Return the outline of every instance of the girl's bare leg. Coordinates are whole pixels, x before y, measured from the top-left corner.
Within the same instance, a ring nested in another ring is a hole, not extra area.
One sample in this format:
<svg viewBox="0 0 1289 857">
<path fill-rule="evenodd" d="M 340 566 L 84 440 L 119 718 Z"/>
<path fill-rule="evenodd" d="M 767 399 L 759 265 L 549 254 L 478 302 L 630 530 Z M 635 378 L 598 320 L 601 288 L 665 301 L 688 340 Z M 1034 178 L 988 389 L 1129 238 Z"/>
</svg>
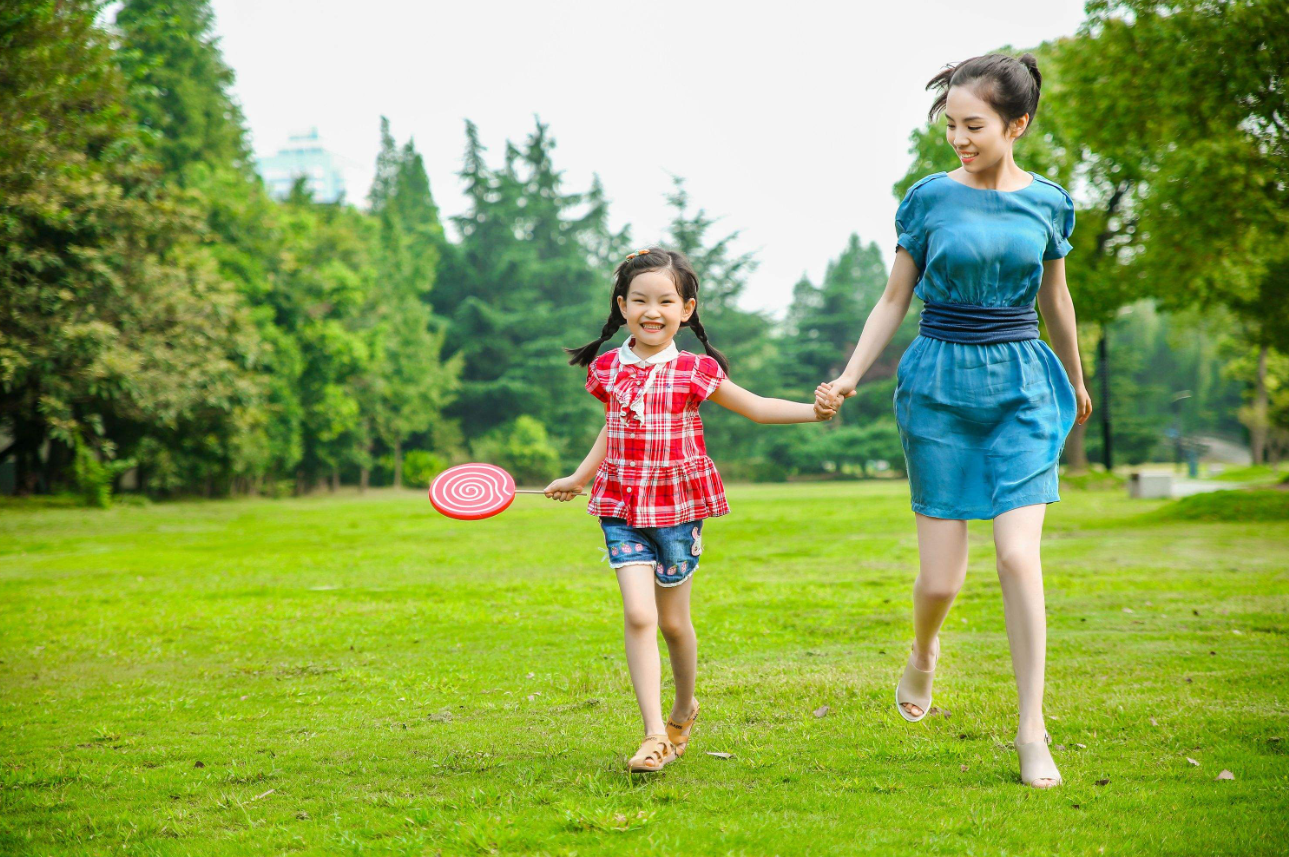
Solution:
<svg viewBox="0 0 1289 857">
<path fill-rule="evenodd" d="M 675 686 L 675 697 L 670 717 L 677 723 L 683 723 L 693 712 L 696 677 L 696 661 L 697 641 L 690 614 L 690 603 L 693 581 L 693 575 L 682 584 L 672 587 L 655 587 L 656 604 L 659 624 L 668 649 Z"/>
<path fill-rule="evenodd" d="M 659 735 L 665 732 L 660 703 L 660 662 L 657 642 L 658 614 L 655 604 L 655 583 L 654 570 L 652 564 L 632 564 L 615 569 L 623 601 L 625 647 L 630 675 L 640 710 L 646 735 Z"/>
</svg>

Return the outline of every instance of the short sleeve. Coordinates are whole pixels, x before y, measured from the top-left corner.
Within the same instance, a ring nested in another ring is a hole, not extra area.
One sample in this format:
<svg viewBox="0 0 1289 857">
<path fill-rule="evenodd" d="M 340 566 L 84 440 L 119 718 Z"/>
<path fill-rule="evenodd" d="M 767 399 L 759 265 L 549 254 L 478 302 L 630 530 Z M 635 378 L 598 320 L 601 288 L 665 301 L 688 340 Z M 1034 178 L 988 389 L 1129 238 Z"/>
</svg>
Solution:
<svg viewBox="0 0 1289 857">
<path fill-rule="evenodd" d="M 606 403 L 610 400 L 603 371 L 596 360 L 589 366 L 585 385 L 587 390 L 599 400 Z"/>
<path fill-rule="evenodd" d="M 707 355 L 697 356 L 690 383 L 691 394 L 701 402 L 707 399 L 721 384 L 728 376 L 713 357 Z"/>
<path fill-rule="evenodd" d="M 906 193 L 897 210 L 896 217 L 897 246 L 905 249 L 920 272 L 924 271 L 926 258 L 926 234 L 922 206 L 917 194 L 916 185 Z"/>
<path fill-rule="evenodd" d="M 1075 220 L 1074 204 L 1069 195 L 1062 190 L 1060 200 L 1053 214 L 1049 230 L 1049 239 L 1043 255 L 1044 261 L 1064 258 L 1070 251 L 1072 246 L 1069 239 L 1074 228 Z"/>
</svg>

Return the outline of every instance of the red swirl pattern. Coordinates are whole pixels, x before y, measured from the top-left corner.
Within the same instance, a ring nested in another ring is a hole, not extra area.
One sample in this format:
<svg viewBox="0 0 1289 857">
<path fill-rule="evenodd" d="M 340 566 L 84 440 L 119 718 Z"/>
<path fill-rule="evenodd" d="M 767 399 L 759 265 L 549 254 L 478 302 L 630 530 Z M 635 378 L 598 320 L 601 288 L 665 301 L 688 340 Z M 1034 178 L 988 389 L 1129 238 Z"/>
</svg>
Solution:
<svg viewBox="0 0 1289 857">
<path fill-rule="evenodd" d="M 505 470 L 492 465 L 471 463 L 456 466 L 445 470 L 434 479 L 429 490 L 429 498 L 434 507 L 445 516 L 463 520 L 476 520 L 493 516 L 505 510 L 514 499 L 516 486 L 512 477 Z"/>
</svg>

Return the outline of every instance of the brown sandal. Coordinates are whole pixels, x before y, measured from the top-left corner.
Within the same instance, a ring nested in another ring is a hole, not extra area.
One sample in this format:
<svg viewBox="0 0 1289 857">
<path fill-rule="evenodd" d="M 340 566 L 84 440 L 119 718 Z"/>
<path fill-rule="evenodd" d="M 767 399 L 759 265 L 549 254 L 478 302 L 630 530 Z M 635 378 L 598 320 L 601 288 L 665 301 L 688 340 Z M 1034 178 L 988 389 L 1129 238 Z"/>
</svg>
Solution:
<svg viewBox="0 0 1289 857">
<path fill-rule="evenodd" d="M 667 736 L 674 746 L 677 758 L 682 756 L 687 748 L 692 727 L 699 714 L 700 706 L 699 702 L 695 700 L 693 712 L 685 722 L 678 724 L 669 718 L 666 725 Z"/>
<path fill-rule="evenodd" d="M 634 773 L 641 772 L 653 772 L 658 771 L 678 758 L 674 745 L 666 735 L 651 735 L 646 737 L 636 755 L 628 761 L 629 770 Z"/>
</svg>

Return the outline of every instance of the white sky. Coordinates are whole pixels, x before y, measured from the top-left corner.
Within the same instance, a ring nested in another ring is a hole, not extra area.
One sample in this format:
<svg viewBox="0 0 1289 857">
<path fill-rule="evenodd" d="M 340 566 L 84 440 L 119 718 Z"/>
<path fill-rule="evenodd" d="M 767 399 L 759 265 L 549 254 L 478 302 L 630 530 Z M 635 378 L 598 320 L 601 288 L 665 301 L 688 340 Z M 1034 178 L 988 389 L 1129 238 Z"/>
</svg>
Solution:
<svg viewBox="0 0 1289 857">
<path fill-rule="evenodd" d="M 780 315 L 803 271 L 816 282 L 852 232 L 879 242 L 889 261 L 894 238 L 892 185 L 908 167 L 908 134 L 922 123 L 931 98 L 922 87 L 942 66 L 1010 43 L 1019 50 L 1074 31 L 1083 19 L 1082 0 L 993 0 L 983 5 L 921 0 L 835 3 L 661 2 L 645 5 L 604 2 L 395 2 L 391 0 L 213 0 L 222 51 L 237 75 L 234 93 L 243 106 L 257 155 L 274 154 L 291 133 L 317 126 L 325 146 L 344 158 L 349 200 L 364 202 L 379 144 L 379 116 L 387 115 L 398 142 L 414 137 L 445 219 L 466 209 L 458 178 L 467 117 L 477 123 L 493 164 L 500 162 L 506 138 L 521 143 L 539 115 L 558 143 L 553 156 L 571 191 L 585 189 L 596 171 L 606 187 L 614 228 L 629 222 L 637 244 L 658 240 L 670 218 L 664 199 L 672 173 L 686 178 L 692 202 L 720 219 L 717 234 L 741 230 L 740 250 L 753 250 L 762 265 L 752 278 L 743 304 Z"/>
</svg>

